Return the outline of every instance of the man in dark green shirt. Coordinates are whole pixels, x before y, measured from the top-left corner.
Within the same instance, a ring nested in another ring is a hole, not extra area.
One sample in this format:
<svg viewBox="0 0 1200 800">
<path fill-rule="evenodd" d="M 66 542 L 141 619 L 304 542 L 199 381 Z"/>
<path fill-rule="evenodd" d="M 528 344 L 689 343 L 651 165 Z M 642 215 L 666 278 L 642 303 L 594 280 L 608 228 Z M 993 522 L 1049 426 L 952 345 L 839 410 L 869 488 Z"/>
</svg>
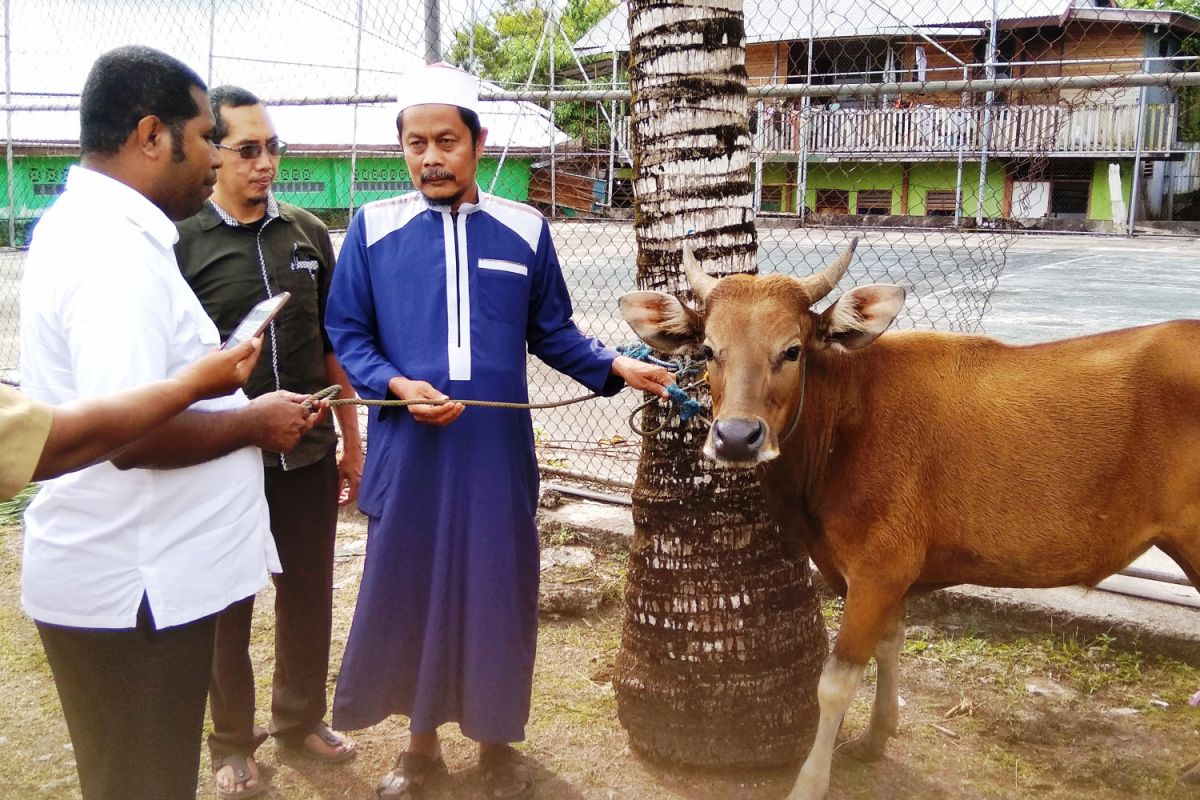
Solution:
<svg viewBox="0 0 1200 800">
<path fill-rule="evenodd" d="M 262 102 L 247 90 L 224 85 L 208 92 L 216 122 L 215 142 L 226 153 L 211 200 L 198 215 L 180 223 L 176 252 L 181 271 L 225 339 L 255 303 L 286 290 L 293 296 L 263 335 L 262 355 L 244 390 L 251 397 L 280 389 L 309 394 L 336 382 L 344 387 L 343 396 L 354 396 L 348 380 L 336 359 L 324 328 L 325 305 L 336 257 L 326 227 L 309 212 L 278 201 L 271 190 L 284 147 Z M 342 458 L 336 459 L 336 434 L 331 419 L 316 427 L 285 455 L 264 452 L 267 499 L 283 572 L 276 577 L 276 644 L 270 733 L 284 749 L 326 762 L 344 762 L 356 754 L 354 743 L 324 725 L 332 614 L 332 568 L 338 504 L 355 500 L 363 459 L 356 413 L 351 405 L 336 409 L 343 438 Z M 248 798 L 265 792 L 253 755 L 268 733 L 255 725 L 254 681 L 248 650 L 254 597 L 231 606 L 219 616 L 210 700 L 214 732 L 209 738 L 216 787 L 221 798 Z"/>
</svg>

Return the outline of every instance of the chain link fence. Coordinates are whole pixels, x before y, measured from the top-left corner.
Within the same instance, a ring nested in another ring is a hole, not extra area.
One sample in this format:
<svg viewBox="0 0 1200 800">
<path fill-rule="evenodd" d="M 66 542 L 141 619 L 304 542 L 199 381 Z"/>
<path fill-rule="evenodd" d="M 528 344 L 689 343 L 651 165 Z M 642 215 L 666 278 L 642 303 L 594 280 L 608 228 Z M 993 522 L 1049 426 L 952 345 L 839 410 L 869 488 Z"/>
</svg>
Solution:
<svg viewBox="0 0 1200 800">
<path fill-rule="evenodd" d="M 1026 228 L 1125 234 L 1200 215 L 1200 141 L 1193 84 L 1200 19 L 1168 6 L 1121 8 L 1106 0 L 845 0 L 745 1 L 747 101 L 762 270 L 803 274 L 825 263 L 852 235 L 865 236 L 848 281 L 898 283 L 911 289 L 903 326 L 978 331 L 1015 234 Z M 236 83 L 266 99 L 281 137 L 289 145 L 274 186 L 279 198 L 316 212 L 337 234 L 362 204 L 412 189 L 388 103 L 400 73 L 428 60 L 449 60 L 482 75 L 488 145 L 478 178 L 484 190 L 536 206 L 548 215 L 581 328 L 615 345 L 632 336 L 616 314 L 616 297 L 635 286 L 636 261 L 628 111 L 626 7 L 614 0 L 322 0 L 4 0 L 5 212 L 0 227 L 0 375 L 18 384 L 18 293 L 24 250 L 40 215 L 52 204 L 78 154 L 78 93 L 94 57 L 115 46 L 141 42 L 187 61 L 211 86 Z M 623 484 L 633 479 L 638 444 L 625 421 L 641 399 L 628 392 L 618 397 L 534 414 L 539 450 L 546 471 Z M 578 396 L 582 388 L 533 362 L 529 373 L 534 401 Z"/>
</svg>

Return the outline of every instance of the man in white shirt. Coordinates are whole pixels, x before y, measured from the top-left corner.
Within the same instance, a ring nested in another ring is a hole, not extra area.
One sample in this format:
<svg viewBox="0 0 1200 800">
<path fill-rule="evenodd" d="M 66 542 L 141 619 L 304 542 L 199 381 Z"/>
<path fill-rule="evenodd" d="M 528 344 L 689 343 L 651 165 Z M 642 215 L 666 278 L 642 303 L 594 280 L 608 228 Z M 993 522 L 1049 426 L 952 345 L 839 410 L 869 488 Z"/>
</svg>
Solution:
<svg viewBox="0 0 1200 800">
<path fill-rule="evenodd" d="M 85 800 L 191 800 L 195 797 L 201 734 L 217 611 L 262 589 L 278 562 L 268 525 L 260 450 L 288 451 L 317 420 L 291 392 L 266 395 L 251 402 L 241 392 L 196 404 L 105 463 L 48 482 L 27 511 L 21 603 L 37 624 L 67 718 Z M 173 252 L 175 221 L 196 213 L 211 193 L 220 159 L 203 81 L 182 62 L 148 47 L 130 46 L 106 53 L 92 66 L 81 97 L 81 166 L 72 168 L 65 192 L 36 227 L 22 282 L 22 387 L 42 402 L 57 404 L 170 376 L 219 344 L 216 329 L 179 273 Z"/>
</svg>

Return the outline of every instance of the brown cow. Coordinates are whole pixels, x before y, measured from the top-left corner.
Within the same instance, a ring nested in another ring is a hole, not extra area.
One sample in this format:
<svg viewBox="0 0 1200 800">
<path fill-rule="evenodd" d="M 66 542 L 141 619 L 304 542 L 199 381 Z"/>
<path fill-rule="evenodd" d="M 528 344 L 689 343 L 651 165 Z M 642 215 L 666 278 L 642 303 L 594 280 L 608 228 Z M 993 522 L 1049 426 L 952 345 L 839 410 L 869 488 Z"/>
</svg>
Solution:
<svg viewBox="0 0 1200 800">
<path fill-rule="evenodd" d="M 708 277 L 688 251 L 683 260 L 691 289 L 707 309 L 701 315 L 664 292 L 633 292 L 620 299 L 622 316 L 645 341 L 665 352 L 700 350 L 708 357 L 714 420 L 703 452 L 723 464 L 758 468 L 769 507 L 783 528 L 801 538 L 824 577 L 845 597 L 844 618 L 819 683 L 820 720 L 816 738 L 788 800 L 813 800 L 824 796 L 837 732 L 870 657 L 879 664 L 875 701 L 867 730 L 844 749 L 861 758 L 879 758 L 898 723 L 897 675 L 906 595 L 962 583 L 1004 587 L 1093 585 L 1157 544 L 1200 586 L 1200 321 L 1180 321 L 1031 346 L 1010 346 L 982 336 L 928 332 L 884 332 L 901 309 L 905 290 L 884 284 L 853 288 L 820 314 L 810 308 L 833 289 L 847 269 L 857 240 L 825 271 L 800 280 L 785 275 Z"/>
</svg>

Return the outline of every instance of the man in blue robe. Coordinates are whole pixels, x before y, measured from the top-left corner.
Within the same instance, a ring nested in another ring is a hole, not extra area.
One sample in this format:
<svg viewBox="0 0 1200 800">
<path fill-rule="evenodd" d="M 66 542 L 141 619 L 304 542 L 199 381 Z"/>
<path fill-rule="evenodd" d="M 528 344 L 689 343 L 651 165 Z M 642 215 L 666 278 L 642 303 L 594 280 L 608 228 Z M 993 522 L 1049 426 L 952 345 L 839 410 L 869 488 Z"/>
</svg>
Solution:
<svg viewBox="0 0 1200 800">
<path fill-rule="evenodd" d="M 539 559 L 535 514 L 539 481 L 529 412 L 448 404 L 379 410 L 370 417 L 367 461 L 358 503 L 370 519 L 365 570 L 334 700 L 334 725 L 340 729 L 363 729 L 397 713 L 410 717 L 411 743 L 376 789 L 378 798 L 415 797 L 431 772 L 442 767 L 437 726 L 457 721 L 464 735 L 480 743 L 480 760 L 489 797 L 510 800 L 532 794 L 530 774 L 508 743 L 522 740 L 529 713 L 536 642 Z M 621 356 L 578 330 L 545 218 L 533 208 L 480 192 L 475 179 L 487 132 L 476 114 L 478 81 L 466 73 L 440 63 L 404 76 L 398 106 L 398 133 L 417 192 L 366 205 L 354 218 L 341 250 L 327 305 L 326 325 L 338 357 L 362 398 L 527 401 L 526 350 L 597 392 L 610 395 L 626 384 L 665 396 L 668 371 Z"/>
</svg>

